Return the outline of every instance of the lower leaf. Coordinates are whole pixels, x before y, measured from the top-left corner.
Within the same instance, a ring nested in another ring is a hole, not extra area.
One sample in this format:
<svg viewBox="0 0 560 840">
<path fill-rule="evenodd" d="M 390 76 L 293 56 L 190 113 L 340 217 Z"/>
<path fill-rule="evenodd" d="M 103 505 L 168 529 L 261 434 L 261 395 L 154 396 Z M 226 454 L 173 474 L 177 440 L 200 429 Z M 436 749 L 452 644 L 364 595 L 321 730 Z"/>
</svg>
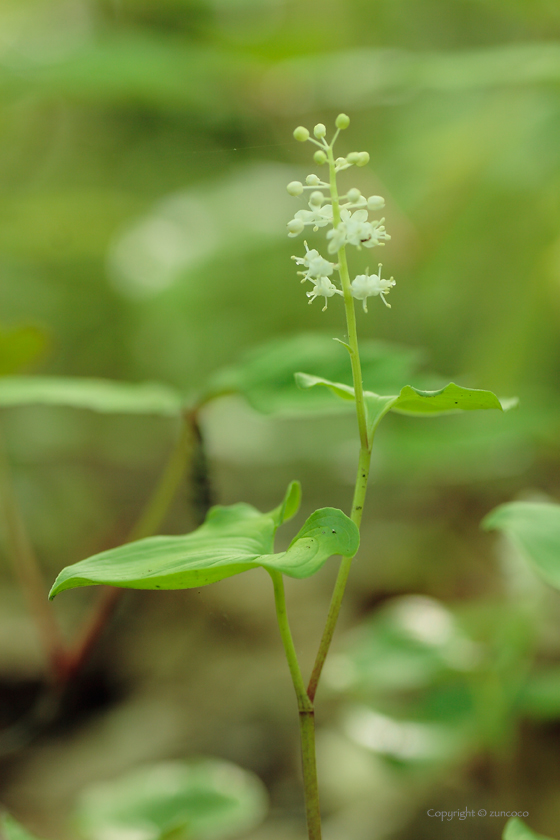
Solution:
<svg viewBox="0 0 560 840">
<path fill-rule="evenodd" d="M 253 507 L 243 503 L 226 507 L 218 506 L 211 509 L 204 524 L 193 532 L 182 536 L 157 536 L 144 539 L 102 552 L 62 570 L 51 589 L 50 598 L 67 589 L 100 584 L 139 589 L 184 589 L 201 587 L 258 567 L 274 570 L 295 578 L 306 578 L 318 571 L 330 556 L 337 554 L 353 556 L 359 547 L 359 533 L 357 527 L 342 511 L 332 508 L 319 509 L 312 514 L 284 552 L 274 554 L 273 547 L 275 532 L 281 523 L 295 514 L 299 501 L 299 485 L 291 483 L 283 503 L 270 513 L 262 513 Z"/>
</svg>

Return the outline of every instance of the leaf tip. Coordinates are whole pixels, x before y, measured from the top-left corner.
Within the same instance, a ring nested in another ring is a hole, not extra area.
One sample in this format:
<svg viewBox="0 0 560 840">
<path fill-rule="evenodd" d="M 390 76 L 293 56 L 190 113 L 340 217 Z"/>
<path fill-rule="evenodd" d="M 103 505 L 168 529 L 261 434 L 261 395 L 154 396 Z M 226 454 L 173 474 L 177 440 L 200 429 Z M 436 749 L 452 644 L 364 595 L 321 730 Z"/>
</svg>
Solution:
<svg viewBox="0 0 560 840">
<path fill-rule="evenodd" d="M 299 389 L 305 389 L 311 387 L 310 379 L 309 375 L 302 372 L 295 372 L 294 377 L 296 384 Z"/>
<path fill-rule="evenodd" d="M 301 485 L 299 481 L 292 481 L 288 486 L 282 503 L 268 514 L 274 519 L 276 529 L 285 522 L 292 518 L 296 514 L 299 509 L 301 501 Z"/>
<path fill-rule="evenodd" d="M 513 409 L 519 406 L 519 397 L 508 397 L 506 398 L 498 398 L 500 405 L 502 411 L 505 412 Z"/>
</svg>

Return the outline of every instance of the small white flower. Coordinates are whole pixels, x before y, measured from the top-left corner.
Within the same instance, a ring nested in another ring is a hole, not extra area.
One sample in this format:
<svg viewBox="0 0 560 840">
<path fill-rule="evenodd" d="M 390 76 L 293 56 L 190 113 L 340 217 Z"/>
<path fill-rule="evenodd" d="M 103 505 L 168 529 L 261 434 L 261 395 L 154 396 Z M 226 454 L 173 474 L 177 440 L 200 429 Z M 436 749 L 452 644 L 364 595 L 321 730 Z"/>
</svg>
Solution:
<svg viewBox="0 0 560 840">
<path fill-rule="evenodd" d="M 312 194 L 309 204 L 310 210 L 300 210 L 295 213 L 295 217 L 288 224 L 289 236 L 295 236 L 302 231 L 304 226 L 309 225 L 313 225 L 313 230 L 317 231 L 319 227 L 323 227 L 332 222 L 333 214 L 332 205 L 328 204 L 321 207 L 318 202 L 320 194 L 322 199 L 322 195 L 317 191 Z"/>
<path fill-rule="evenodd" d="M 342 221 L 338 226 L 327 232 L 326 237 L 330 241 L 328 247 L 328 253 L 337 253 L 346 243 L 346 231 L 344 223 Z"/>
<path fill-rule="evenodd" d="M 327 277 L 320 277 L 314 280 L 315 285 L 312 291 L 306 293 L 310 304 L 318 297 L 321 296 L 325 298 L 325 305 L 322 311 L 327 310 L 328 299 L 336 294 L 342 295 L 344 293 L 336 287 Z"/>
<path fill-rule="evenodd" d="M 387 233 L 383 224 L 384 218 L 370 224 L 371 230 L 371 237 L 367 240 L 363 240 L 362 243 L 366 248 L 371 248 L 380 245 L 384 245 L 384 241 L 390 240 L 391 236 Z"/>
<path fill-rule="evenodd" d="M 351 292 L 353 297 L 363 301 L 363 307 L 365 312 L 367 312 L 367 297 L 380 295 L 380 296 L 386 306 L 390 308 L 390 304 L 388 304 L 384 296 L 389 293 L 392 287 L 397 285 L 392 277 L 388 280 L 381 279 L 381 274 L 382 264 L 378 265 L 378 273 L 370 276 L 366 268 L 366 274 L 357 276 L 351 283 Z"/>
<path fill-rule="evenodd" d="M 369 248 L 383 244 L 382 240 L 390 239 L 382 223 L 384 219 L 372 223 L 368 221 L 368 211 L 363 208 L 359 209 L 352 213 L 344 207 L 341 211 L 341 222 L 337 227 L 327 233 L 327 237 L 330 241 L 328 248 L 329 253 L 334 253 L 347 244 L 355 245 L 359 250 L 363 246 Z"/>
<path fill-rule="evenodd" d="M 313 280 L 322 276 L 331 276 L 334 270 L 334 263 L 328 261 L 323 258 L 316 249 L 309 249 L 307 243 L 308 242 L 304 242 L 307 254 L 303 257 L 292 256 L 297 265 L 302 265 L 306 267 L 307 271 L 298 272 L 302 277 L 302 283 L 308 280 Z"/>
</svg>

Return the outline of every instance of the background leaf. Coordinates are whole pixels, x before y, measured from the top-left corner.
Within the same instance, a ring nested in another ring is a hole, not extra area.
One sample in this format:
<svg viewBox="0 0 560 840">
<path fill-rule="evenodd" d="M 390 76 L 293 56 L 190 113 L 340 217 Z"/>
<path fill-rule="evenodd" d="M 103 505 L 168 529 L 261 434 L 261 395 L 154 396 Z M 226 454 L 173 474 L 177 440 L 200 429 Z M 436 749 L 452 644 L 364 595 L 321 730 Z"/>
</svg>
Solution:
<svg viewBox="0 0 560 840">
<path fill-rule="evenodd" d="M 539 834 L 533 831 L 520 819 L 516 817 L 508 819 L 502 835 L 503 840 L 552 840 L 552 838 Z"/>
<path fill-rule="evenodd" d="M 545 581 L 560 590 L 560 504 L 533 502 L 511 502 L 498 507 L 485 517 L 482 523 L 482 527 L 489 530 L 497 529 L 505 532 L 530 560 L 536 570 Z"/>
<path fill-rule="evenodd" d="M 48 343 L 47 334 L 36 326 L 21 326 L 10 329 L 0 329 L 0 377 L 14 373 L 34 362 L 44 353 Z"/>
<path fill-rule="evenodd" d="M 285 412 L 312 413 L 318 411 L 338 410 L 336 404 L 319 390 L 307 395 L 301 393 L 294 380 L 294 373 L 302 368 L 350 387 L 352 382 L 351 369 L 347 352 L 329 336 L 318 333 L 305 333 L 279 339 L 249 350 L 237 365 L 220 370 L 211 377 L 203 400 L 223 392 L 241 394 L 253 408 L 264 413 Z M 385 342 L 364 340 L 360 345 L 363 376 L 366 386 L 376 391 L 399 390 L 417 369 L 422 357 L 419 350 Z"/>
<path fill-rule="evenodd" d="M 257 777 L 228 762 L 209 759 L 203 759 L 196 761 L 168 762 L 141 767 L 119 778 L 93 786 L 82 795 L 75 814 L 76 820 L 87 840 L 104 840 L 109 837 L 140 837 L 144 840 L 161 840 L 168 836 L 182 840 L 215 840 L 237 836 L 253 827 L 263 819 L 267 808 L 267 796 L 264 787 Z"/>
<path fill-rule="evenodd" d="M 98 412 L 111 413 L 153 414 L 167 416 L 178 416 L 182 407 L 182 397 L 174 390 L 164 385 L 153 383 L 134 384 L 101 379 L 50 377 L 22 377 L 10 376 L 0 379 L 0 406 L 5 407 L 38 404 L 90 409 Z"/>
<path fill-rule="evenodd" d="M 4 840 L 38 840 L 38 838 L 30 833 L 24 828 L 9 814 L 2 814 L 0 817 L 0 837 Z"/>
</svg>

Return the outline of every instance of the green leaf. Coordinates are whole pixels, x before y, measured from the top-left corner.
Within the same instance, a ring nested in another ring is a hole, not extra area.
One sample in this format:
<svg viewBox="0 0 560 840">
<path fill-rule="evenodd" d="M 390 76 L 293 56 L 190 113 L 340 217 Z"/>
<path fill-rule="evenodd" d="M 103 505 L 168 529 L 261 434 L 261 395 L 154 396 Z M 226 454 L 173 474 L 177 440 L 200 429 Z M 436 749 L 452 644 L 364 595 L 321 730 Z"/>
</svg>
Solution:
<svg viewBox="0 0 560 840">
<path fill-rule="evenodd" d="M 178 416 L 182 407 L 182 397 L 171 388 L 155 383 L 128 383 L 101 379 L 24 376 L 26 377 L 9 376 L 0 378 L 0 407 L 9 407 L 34 404 L 53 405 L 88 409 L 105 413 L 153 414 L 167 416 Z"/>
<path fill-rule="evenodd" d="M 52 587 L 50 598 L 67 589 L 99 584 L 142 589 L 183 589 L 203 586 L 258 567 L 280 572 L 294 578 L 308 577 L 318 571 L 330 556 L 337 554 L 353 557 L 359 546 L 359 532 L 353 522 L 340 510 L 329 508 L 317 510 L 308 518 L 285 552 L 273 553 L 274 535 L 280 523 L 296 512 L 300 488 L 292 484 L 288 489 L 283 505 L 271 512 L 263 514 L 249 504 L 239 503 L 228 507 L 218 506 L 212 508 L 202 526 L 185 536 L 160 536 L 147 538 L 106 551 L 63 569 Z"/>
<path fill-rule="evenodd" d="M 503 840 L 551 840 L 553 839 L 532 831 L 521 819 L 514 817 L 509 819 L 504 828 L 503 834 L 502 836 Z"/>
<path fill-rule="evenodd" d="M 400 413 L 421 416 L 434 416 L 442 414 L 452 414 L 468 410 L 489 409 L 507 410 L 517 404 L 517 400 L 506 400 L 502 403 L 492 392 L 475 389 L 466 389 L 451 383 L 444 388 L 433 391 L 420 390 L 408 385 L 402 388 L 399 395 L 384 396 L 368 391 L 364 392 L 368 418 L 368 432 L 372 435 L 383 416 L 390 410 Z M 303 373 L 295 373 L 296 384 L 304 390 L 319 385 L 326 387 L 339 398 L 346 401 L 355 399 L 353 387 L 319 377 Z"/>
<path fill-rule="evenodd" d="M 227 393 L 239 393 L 255 409 L 263 413 L 309 413 L 338 410 L 339 406 L 318 389 L 312 393 L 303 394 L 294 381 L 294 372 L 304 367 L 313 373 L 320 374 L 340 384 L 341 389 L 350 388 L 349 401 L 353 398 L 351 370 L 347 355 L 337 344 L 344 344 L 324 335 L 315 333 L 300 335 L 286 339 L 277 339 L 248 352 L 237 365 L 218 371 L 210 380 L 201 401 L 207 401 Z M 418 367 L 421 354 L 416 350 L 382 342 L 364 341 L 360 347 L 364 380 L 370 388 L 380 391 L 391 391 L 402 387 Z M 351 406 L 341 407 L 345 410 Z"/>
<path fill-rule="evenodd" d="M 12 817 L 8 814 L 2 814 L 0 817 L 0 837 L 4 840 L 38 840 L 38 838 L 30 833 L 25 829 Z"/>
<path fill-rule="evenodd" d="M 401 413 L 412 414 L 428 414 L 432 415 L 470 410 L 491 409 L 505 410 L 499 400 L 491 391 L 464 388 L 450 382 L 446 387 L 436 391 L 423 391 L 410 386 L 404 387 L 392 409 Z"/>
<path fill-rule="evenodd" d="M 273 519 L 277 528 L 282 524 L 290 519 L 296 514 L 299 509 L 301 501 L 301 484 L 297 481 L 293 481 L 289 485 L 282 503 L 269 514 Z"/>
<path fill-rule="evenodd" d="M 208 759 L 187 762 L 179 761 L 148 765 L 134 770 L 122 777 L 90 787 L 81 797 L 76 812 L 76 820 L 87 840 L 102 840 L 109 837 L 140 837 L 144 840 L 161 840 L 172 837 L 176 840 L 215 840 L 237 836 L 249 831 L 263 819 L 267 808 L 267 796 L 263 785 L 257 777 L 228 762 Z"/>
<path fill-rule="evenodd" d="M 256 62 L 250 59 L 242 59 L 238 51 L 229 52 L 223 48 L 193 43 L 186 50 L 182 38 L 170 36 L 166 38 L 160 31 L 156 37 L 129 30 L 100 36 L 83 45 L 62 61 L 52 62 L 29 62 L 24 75 L 7 66 L 0 67 L 0 83 L 5 93 L 19 94 L 23 91 L 33 91 L 34 96 L 62 96 L 71 101 L 126 104 L 130 108 L 133 103 L 163 109 L 185 108 L 203 114 L 213 113 L 214 119 L 232 109 L 235 98 L 232 94 L 232 88 Z M 41 22 L 48 36 L 49 28 L 53 26 L 47 14 Z"/>
<path fill-rule="evenodd" d="M 0 329 L 0 376 L 11 374 L 25 367 L 36 360 L 45 350 L 47 343 L 47 336 L 39 328 L 32 326 L 22 326 L 6 330 Z"/>
<path fill-rule="evenodd" d="M 328 388 L 336 396 L 343 400 L 354 402 L 355 398 L 354 388 L 345 384 L 331 381 L 321 377 L 300 372 L 294 374 L 296 383 L 299 388 L 304 389 L 311 388 L 317 385 L 322 385 Z"/>
<path fill-rule="evenodd" d="M 552 503 L 528 502 L 511 502 L 497 507 L 483 519 L 482 527 L 488 530 L 498 529 L 504 531 L 529 559 L 537 572 L 547 583 L 560 590 L 560 505 Z"/>
</svg>

